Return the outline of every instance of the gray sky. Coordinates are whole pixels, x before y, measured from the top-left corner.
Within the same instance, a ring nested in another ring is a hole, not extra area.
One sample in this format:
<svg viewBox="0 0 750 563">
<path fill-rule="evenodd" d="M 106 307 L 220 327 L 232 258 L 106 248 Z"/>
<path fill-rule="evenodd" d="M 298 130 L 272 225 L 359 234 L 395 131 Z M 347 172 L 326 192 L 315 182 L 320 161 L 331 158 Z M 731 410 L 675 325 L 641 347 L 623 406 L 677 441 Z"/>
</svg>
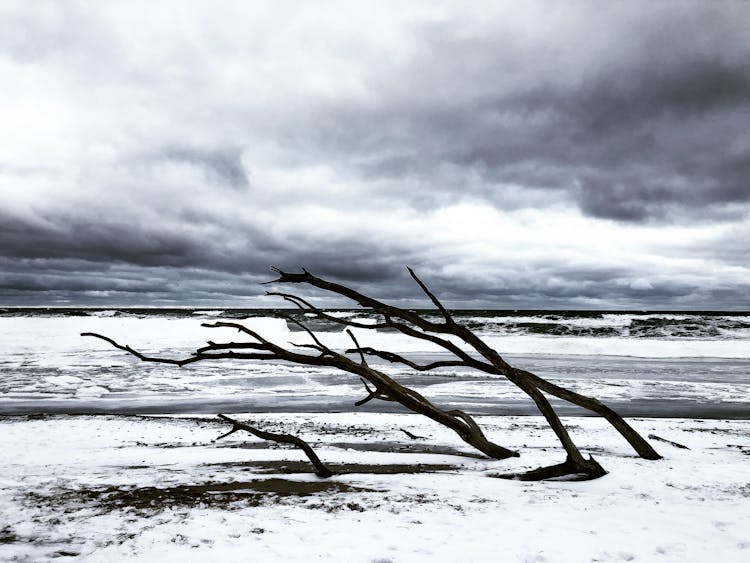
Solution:
<svg viewBox="0 0 750 563">
<path fill-rule="evenodd" d="M 0 305 L 129 305 L 268 306 L 258 282 L 271 278 L 268 266 L 304 267 L 385 298 L 410 300 L 419 297 L 403 266 L 411 265 L 450 306 L 513 308 L 750 308 L 750 2 L 308 2 L 4 2 L 0 13 Z"/>
</svg>

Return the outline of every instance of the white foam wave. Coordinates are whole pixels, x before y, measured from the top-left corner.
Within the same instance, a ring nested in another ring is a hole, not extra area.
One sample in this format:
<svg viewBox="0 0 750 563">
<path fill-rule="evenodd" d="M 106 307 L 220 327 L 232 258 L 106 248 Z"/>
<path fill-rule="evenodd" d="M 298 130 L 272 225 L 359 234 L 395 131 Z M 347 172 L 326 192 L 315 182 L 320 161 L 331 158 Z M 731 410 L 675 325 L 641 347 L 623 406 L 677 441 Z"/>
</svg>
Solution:
<svg viewBox="0 0 750 563">
<path fill-rule="evenodd" d="M 115 310 L 105 310 L 103 311 L 96 311 L 91 313 L 91 316 L 98 317 L 113 317 L 117 315 L 119 311 Z"/>
<path fill-rule="evenodd" d="M 109 365 L 124 365 L 132 359 L 119 353 L 102 355 L 103 350 L 112 350 L 110 345 L 100 340 L 80 337 L 80 332 L 98 332 L 144 352 L 173 356 L 186 355 L 208 341 L 230 341 L 240 339 L 236 330 L 227 328 L 217 329 L 206 328 L 195 318 L 142 317 L 110 317 L 0 317 L 0 348 L 13 351 L 13 357 L 28 362 L 31 358 L 37 365 L 50 367 L 69 366 L 76 363 L 103 362 Z M 734 335 L 741 338 L 728 339 L 724 335 L 714 338 L 682 338 L 609 336 L 605 337 L 581 336 L 563 336 L 489 333 L 481 336 L 501 353 L 528 354 L 628 356 L 651 358 L 750 358 L 750 329 L 738 329 Z M 440 349 L 428 342 L 410 338 L 399 333 L 362 329 L 353 329 L 361 345 L 398 352 L 436 352 Z M 284 319 L 268 317 L 252 317 L 241 322 L 271 341 L 287 346 L 291 342 L 305 342 L 309 337 L 301 332 L 291 332 Z M 342 330 L 331 332 L 318 332 L 319 338 L 330 347 L 339 350 L 353 347 L 350 337 Z"/>
</svg>

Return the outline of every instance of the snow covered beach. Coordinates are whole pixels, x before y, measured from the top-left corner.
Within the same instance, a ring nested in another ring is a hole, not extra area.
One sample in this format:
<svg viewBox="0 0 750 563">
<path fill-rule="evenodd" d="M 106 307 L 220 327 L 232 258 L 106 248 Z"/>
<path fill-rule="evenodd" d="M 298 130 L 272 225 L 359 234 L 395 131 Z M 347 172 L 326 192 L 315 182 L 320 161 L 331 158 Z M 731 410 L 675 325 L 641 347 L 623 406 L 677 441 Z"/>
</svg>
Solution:
<svg viewBox="0 0 750 563">
<path fill-rule="evenodd" d="M 745 562 L 750 554 L 750 424 L 746 421 L 646 419 L 632 421 L 640 431 L 687 445 L 689 450 L 654 442 L 664 459 L 652 462 L 637 458 L 621 438 L 598 418 L 567 419 L 583 450 L 594 455 L 611 472 L 599 480 L 583 482 L 519 482 L 492 478 L 493 474 L 559 461 L 561 454 L 554 437 L 538 417 L 479 417 L 490 436 L 520 451 L 523 457 L 500 462 L 477 458 L 447 430 L 419 416 L 377 413 L 297 414 L 242 416 L 265 428 L 295 432 L 313 444 L 325 462 L 343 473 L 326 480 L 316 478 L 299 450 L 274 447 L 236 434 L 218 442 L 211 442 L 227 428 L 214 418 L 93 416 L 6 417 L 0 420 L 0 446 L 7 454 L 0 463 L 0 561 L 317 561 L 692 561 Z M 400 429 L 425 437 L 411 441 Z"/>
<path fill-rule="evenodd" d="M 230 315 L 223 311 L 174 314 L 101 311 L 79 314 L 0 314 L 0 339 L 5 353 L 0 361 L 0 445 L 6 453 L 0 467 L 0 560 L 167 561 L 324 560 L 347 561 L 745 561 L 750 555 L 750 423 L 748 413 L 750 333 L 747 315 L 606 315 L 464 316 L 480 334 L 515 363 L 602 399 L 630 417 L 638 431 L 681 443 L 690 450 L 654 441 L 663 461 L 642 461 L 604 421 L 561 410 L 583 452 L 594 455 L 610 474 L 596 481 L 527 483 L 499 480 L 492 475 L 563 461 L 554 436 L 537 416 L 522 396 L 502 381 L 454 369 L 423 375 L 385 364 L 378 366 L 442 405 L 471 411 L 494 440 L 521 453 L 521 458 L 502 461 L 478 459 L 462 441 L 441 426 L 383 403 L 367 405 L 360 413 L 352 405 L 363 393 L 357 379 L 325 370 L 264 363 L 215 363 L 183 368 L 141 363 L 97 340 L 80 338 L 80 331 L 99 331 L 147 352 L 182 357 L 216 334 L 200 327 L 201 322 Z M 210 415 L 229 411 L 266 429 L 300 434 L 339 475 L 324 481 L 314 476 L 302 453 L 236 434 L 213 443 L 228 427 Z M 281 343 L 299 342 L 304 336 L 276 317 L 256 316 L 242 321 Z M 412 347 L 396 334 L 371 332 L 360 335 L 362 342 L 428 359 L 435 351 Z M 315 331 L 334 348 L 348 345 L 342 333 L 321 325 Z M 423 437 L 413 441 L 401 429 Z"/>
</svg>

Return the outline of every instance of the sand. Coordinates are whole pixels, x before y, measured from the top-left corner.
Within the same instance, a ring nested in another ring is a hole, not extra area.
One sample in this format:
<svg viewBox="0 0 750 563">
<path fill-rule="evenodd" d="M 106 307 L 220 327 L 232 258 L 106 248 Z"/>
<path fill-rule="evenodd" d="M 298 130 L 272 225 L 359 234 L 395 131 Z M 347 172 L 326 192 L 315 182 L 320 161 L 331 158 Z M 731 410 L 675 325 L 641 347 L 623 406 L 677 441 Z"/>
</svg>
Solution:
<svg viewBox="0 0 750 563">
<path fill-rule="evenodd" d="M 417 415 L 377 413 L 304 414 L 251 414 L 244 417 L 265 429 L 294 432 L 313 444 L 321 458 L 340 474 L 326 480 L 315 477 L 301 452 L 238 434 L 212 442 L 227 426 L 207 416 L 11 416 L 0 418 L 0 446 L 5 455 L 0 463 L 0 561 L 360 561 L 364 562 L 407 561 L 748 561 L 750 552 L 750 420 L 638 419 L 631 421 L 642 434 L 654 434 L 689 447 L 684 449 L 662 442 L 653 443 L 665 458 L 655 462 L 638 459 L 621 437 L 598 418 L 565 419 L 582 450 L 595 456 L 610 474 L 596 481 L 531 483 L 496 479 L 492 475 L 563 461 L 555 439 L 539 417 L 478 417 L 492 439 L 520 451 L 522 457 L 498 462 L 479 457 L 449 431 Z M 401 428 L 425 438 L 410 440 Z"/>
</svg>

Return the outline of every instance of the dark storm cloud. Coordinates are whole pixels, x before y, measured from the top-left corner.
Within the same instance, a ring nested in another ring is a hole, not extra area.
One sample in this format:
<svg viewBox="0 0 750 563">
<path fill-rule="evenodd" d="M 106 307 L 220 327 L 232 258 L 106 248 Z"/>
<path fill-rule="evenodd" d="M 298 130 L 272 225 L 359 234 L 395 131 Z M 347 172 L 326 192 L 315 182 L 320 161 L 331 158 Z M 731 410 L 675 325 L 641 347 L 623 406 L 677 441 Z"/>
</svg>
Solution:
<svg viewBox="0 0 750 563">
<path fill-rule="evenodd" d="M 267 289 L 259 284 L 274 278 L 269 266 L 276 265 L 293 272 L 307 266 L 317 273 L 373 290 L 380 285 L 385 288 L 406 275 L 402 261 L 419 252 L 395 244 L 381 245 L 374 241 L 357 239 L 346 233 L 335 239 L 308 234 L 304 242 L 301 237 L 281 242 L 255 229 L 225 228 L 227 239 L 243 242 L 229 246 L 224 240 L 212 240 L 194 232 L 166 229 L 134 220 L 130 222 L 91 221 L 83 217 L 67 216 L 34 223 L 0 212 L 0 266 L 0 300 L 12 305 L 18 299 L 26 303 L 29 295 L 66 296 L 76 304 L 97 303 L 108 298 L 121 304 L 163 303 L 171 299 L 196 302 L 262 295 Z M 392 293 L 399 296 L 397 287 Z"/>
<path fill-rule="evenodd" d="M 218 266 L 204 248 L 200 241 L 191 239 L 180 233 L 140 224 L 137 220 L 126 222 L 90 219 L 66 215 L 57 215 L 48 223 L 39 225 L 0 213 L 0 237 L 4 243 L 1 252 L 3 256 L 22 258 L 61 259 L 68 258 L 96 262 L 125 262 L 136 265 L 152 266 L 156 265 L 187 266 L 201 260 L 212 259 L 211 266 Z"/>
<path fill-rule="evenodd" d="M 249 184 L 248 177 L 241 160 L 241 151 L 237 149 L 227 149 L 205 150 L 187 147 L 168 147 L 159 155 L 168 161 L 191 164 L 203 168 L 209 176 L 216 180 L 221 184 L 225 184 L 236 189 L 248 188 Z"/>
<path fill-rule="evenodd" d="M 0 24 L 0 73 L 5 134 L 0 134 L 0 303 L 145 304 L 233 302 L 261 295 L 272 263 L 293 271 L 302 266 L 384 298 L 425 305 L 424 298 L 403 268 L 411 264 L 448 303 L 467 306 L 647 306 L 746 303 L 747 229 L 742 226 L 750 213 L 750 35 L 746 30 L 750 9 L 746 2 L 567 3 L 556 6 L 486 3 L 473 10 L 463 3 L 417 6 L 412 14 L 373 12 L 362 19 L 359 8 L 295 10 L 293 26 L 282 12 L 255 12 L 243 3 L 207 9 L 185 3 L 184 26 L 175 25 L 170 7 L 149 6 L 147 22 L 140 4 L 82 11 L 74 4 L 58 3 L 31 15 L 23 3 Z"/>
<path fill-rule="evenodd" d="M 607 17 L 590 16 L 576 21 L 568 35 L 520 45 L 499 26 L 489 26 L 484 34 L 465 37 L 448 25 L 424 32 L 419 55 L 403 67 L 372 80 L 376 102 L 325 105 L 304 130 L 313 135 L 303 152 L 318 152 L 320 158 L 348 156 L 352 166 L 370 178 L 420 178 L 424 187 L 409 194 L 416 205 L 443 204 L 434 193 L 446 189 L 454 195 L 467 190 L 502 205 L 505 195 L 502 184 L 564 191 L 588 215 L 627 221 L 673 218 L 682 214 L 720 214 L 727 204 L 750 201 L 750 148 L 746 133 L 750 126 L 750 36 L 732 17 L 750 16 L 750 7 L 734 5 L 725 11 L 706 5 L 673 3 L 647 14 L 640 5 Z M 587 33 L 601 39 L 597 25 L 611 27 L 611 40 L 603 50 L 601 41 L 585 42 Z M 467 186 L 471 174 L 477 174 L 485 181 L 478 187 Z"/>
<path fill-rule="evenodd" d="M 504 275 L 496 277 L 493 284 L 488 284 L 486 279 L 467 277 L 461 280 L 436 273 L 429 276 L 430 288 L 448 302 L 460 303 L 470 307 L 469 299 L 479 302 L 502 302 L 526 308 L 544 308 L 552 303 L 557 304 L 583 302 L 590 300 L 614 300 L 621 299 L 638 301 L 644 297 L 644 292 L 622 284 L 631 275 L 627 268 L 593 268 L 585 270 L 562 267 L 555 265 L 536 264 L 531 271 L 523 272 L 514 266 Z M 648 290 L 648 299 L 671 299 L 691 294 L 696 289 L 677 280 L 660 284 Z"/>
<path fill-rule="evenodd" d="M 86 278 L 80 270 L 75 277 L 63 277 L 46 274 L 41 276 L 32 274 L 14 275 L 0 274 L 0 291 L 6 292 L 19 291 L 49 291 L 72 292 L 99 291 L 105 290 L 101 278 Z M 163 285 L 154 281 L 134 280 L 121 280 L 109 278 L 106 281 L 106 290 L 113 292 L 123 292 L 138 293 L 155 292 L 163 290 Z"/>
<path fill-rule="evenodd" d="M 53 261 L 69 270 L 69 259 L 72 264 L 91 263 L 124 263 L 136 266 L 195 267 L 231 273 L 267 271 L 272 262 L 284 267 L 295 268 L 306 264 L 314 266 L 327 275 L 334 275 L 347 280 L 382 280 L 392 276 L 397 265 L 393 263 L 394 255 L 409 257 L 403 248 L 393 247 L 389 250 L 373 241 L 358 240 L 346 234 L 334 240 L 316 237 L 314 233 L 301 237 L 295 237 L 283 245 L 269 234 L 245 226 L 233 229 L 231 225 L 226 226 L 227 238 L 244 242 L 234 249 L 223 248 L 224 241 L 207 239 L 194 231 L 167 229 L 134 219 L 130 222 L 101 220 L 94 222 L 85 217 L 59 216 L 43 224 L 35 224 L 0 212 L 0 239 L 4 242 L 0 251 L 1 257 L 23 259 L 24 264 L 32 265 L 34 260 Z"/>
</svg>

